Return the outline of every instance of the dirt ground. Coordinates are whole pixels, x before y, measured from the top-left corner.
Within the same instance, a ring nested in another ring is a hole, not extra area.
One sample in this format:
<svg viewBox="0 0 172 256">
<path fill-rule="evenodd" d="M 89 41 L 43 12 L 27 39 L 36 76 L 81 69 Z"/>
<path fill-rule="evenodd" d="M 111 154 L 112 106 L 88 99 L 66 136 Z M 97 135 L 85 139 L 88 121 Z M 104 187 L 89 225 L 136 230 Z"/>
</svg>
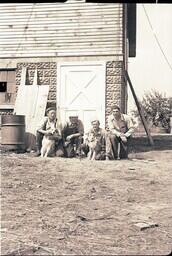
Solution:
<svg viewBox="0 0 172 256">
<path fill-rule="evenodd" d="M 29 154 L 2 154 L 1 159 L 2 170 L 1 179 L 1 236 L 2 240 L 1 247 L 1 254 L 16 255 L 169 255 L 172 249 L 172 188 L 171 184 L 172 176 L 172 151 L 168 150 L 137 153 L 131 153 L 128 160 L 104 161 L 89 161 L 85 159 L 41 158 L 36 158 Z"/>
</svg>

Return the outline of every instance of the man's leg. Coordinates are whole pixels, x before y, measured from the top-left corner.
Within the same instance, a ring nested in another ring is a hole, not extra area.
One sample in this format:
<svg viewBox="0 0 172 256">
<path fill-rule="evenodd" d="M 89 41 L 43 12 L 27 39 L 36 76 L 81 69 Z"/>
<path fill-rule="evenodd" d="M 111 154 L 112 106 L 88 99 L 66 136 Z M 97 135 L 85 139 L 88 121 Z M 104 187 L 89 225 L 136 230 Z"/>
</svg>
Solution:
<svg viewBox="0 0 172 256">
<path fill-rule="evenodd" d="M 76 138 L 75 138 L 73 142 L 76 146 L 76 149 L 75 154 L 79 156 L 81 156 L 81 152 L 83 140 L 83 138 L 84 137 L 80 136 Z"/>
<path fill-rule="evenodd" d="M 39 133 L 41 132 L 36 132 L 36 148 L 37 150 L 35 156 L 40 156 L 41 154 L 41 150 L 42 144 L 43 134 Z"/>
<path fill-rule="evenodd" d="M 63 140 L 62 139 L 57 142 L 56 143 L 56 147 L 55 148 L 56 152 L 56 156 L 59 157 L 63 157 L 64 155 L 64 149 L 63 144 Z"/>
<path fill-rule="evenodd" d="M 95 160 L 105 160 L 106 158 L 105 152 L 101 151 L 103 152 L 98 153 L 95 157 Z"/>
<path fill-rule="evenodd" d="M 72 139 L 65 147 L 65 153 L 66 157 L 71 158 L 75 156 L 74 145 L 74 143 Z"/>
<path fill-rule="evenodd" d="M 127 142 L 123 142 L 121 139 L 120 144 L 120 158 L 123 159 L 127 159 L 128 157 L 128 139 Z"/>
<path fill-rule="evenodd" d="M 117 148 L 119 140 L 119 138 L 117 136 L 110 133 L 109 132 L 106 136 L 106 158 L 109 158 L 111 160 L 117 159 Z"/>
<path fill-rule="evenodd" d="M 89 146 L 87 144 L 83 143 L 82 145 L 81 143 L 81 149 L 85 156 L 87 156 L 87 155 L 89 151 Z"/>
</svg>

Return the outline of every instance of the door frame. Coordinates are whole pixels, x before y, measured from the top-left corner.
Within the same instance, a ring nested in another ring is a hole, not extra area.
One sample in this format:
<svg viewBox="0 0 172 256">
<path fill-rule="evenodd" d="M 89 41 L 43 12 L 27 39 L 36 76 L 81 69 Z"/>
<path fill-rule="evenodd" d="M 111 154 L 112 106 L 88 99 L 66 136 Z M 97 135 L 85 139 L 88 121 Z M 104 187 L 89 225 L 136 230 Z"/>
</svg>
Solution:
<svg viewBox="0 0 172 256">
<path fill-rule="evenodd" d="M 68 61 L 70 62 L 65 61 L 61 61 L 57 63 L 57 82 L 56 99 L 57 113 L 57 117 L 60 122 L 61 122 L 60 109 L 60 103 L 61 87 L 60 82 L 61 84 L 61 67 L 70 66 L 82 66 L 80 65 L 87 66 L 102 66 L 104 70 L 103 80 L 104 86 L 104 106 L 102 106 L 102 113 L 104 113 L 104 124 L 100 125 L 104 127 L 101 128 L 105 128 L 105 122 L 106 104 L 106 61 Z"/>
</svg>

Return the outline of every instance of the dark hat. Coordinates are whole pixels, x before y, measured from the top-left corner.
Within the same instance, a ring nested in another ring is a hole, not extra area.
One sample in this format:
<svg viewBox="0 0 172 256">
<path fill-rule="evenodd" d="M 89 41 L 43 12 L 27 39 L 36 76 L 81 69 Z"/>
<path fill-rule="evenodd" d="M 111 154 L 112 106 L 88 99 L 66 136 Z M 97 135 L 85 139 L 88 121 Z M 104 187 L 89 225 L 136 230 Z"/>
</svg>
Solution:
<svg viewBox="0 0 172 256">
<path fill-rule="evenodd" d="M 46 109 L 46 114 L 50 113 L 48 112 L 51 111 L 53 110 L 56 111 L 56 108 L 54 107 L 50 107 Z"/>
</svg>

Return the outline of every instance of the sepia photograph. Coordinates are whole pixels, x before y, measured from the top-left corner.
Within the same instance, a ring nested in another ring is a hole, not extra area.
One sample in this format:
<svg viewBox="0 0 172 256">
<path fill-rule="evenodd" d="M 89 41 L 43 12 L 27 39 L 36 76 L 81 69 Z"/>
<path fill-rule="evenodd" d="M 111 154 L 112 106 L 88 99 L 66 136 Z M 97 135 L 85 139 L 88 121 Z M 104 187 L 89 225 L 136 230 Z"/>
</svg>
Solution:
<svg viewBox="0 0 172 256">
<path fill-rule="evenodd" d="M 172 5 L 167 3 L 143 3 L 119 1 L 73 0 L 26 2 L 0 2 L 0 182 L 1 207 L 0 212 L 0 255 L 8 256 L 47 255 L 95 255 L 171 255 L 172 251 Z"/>
</svg>

